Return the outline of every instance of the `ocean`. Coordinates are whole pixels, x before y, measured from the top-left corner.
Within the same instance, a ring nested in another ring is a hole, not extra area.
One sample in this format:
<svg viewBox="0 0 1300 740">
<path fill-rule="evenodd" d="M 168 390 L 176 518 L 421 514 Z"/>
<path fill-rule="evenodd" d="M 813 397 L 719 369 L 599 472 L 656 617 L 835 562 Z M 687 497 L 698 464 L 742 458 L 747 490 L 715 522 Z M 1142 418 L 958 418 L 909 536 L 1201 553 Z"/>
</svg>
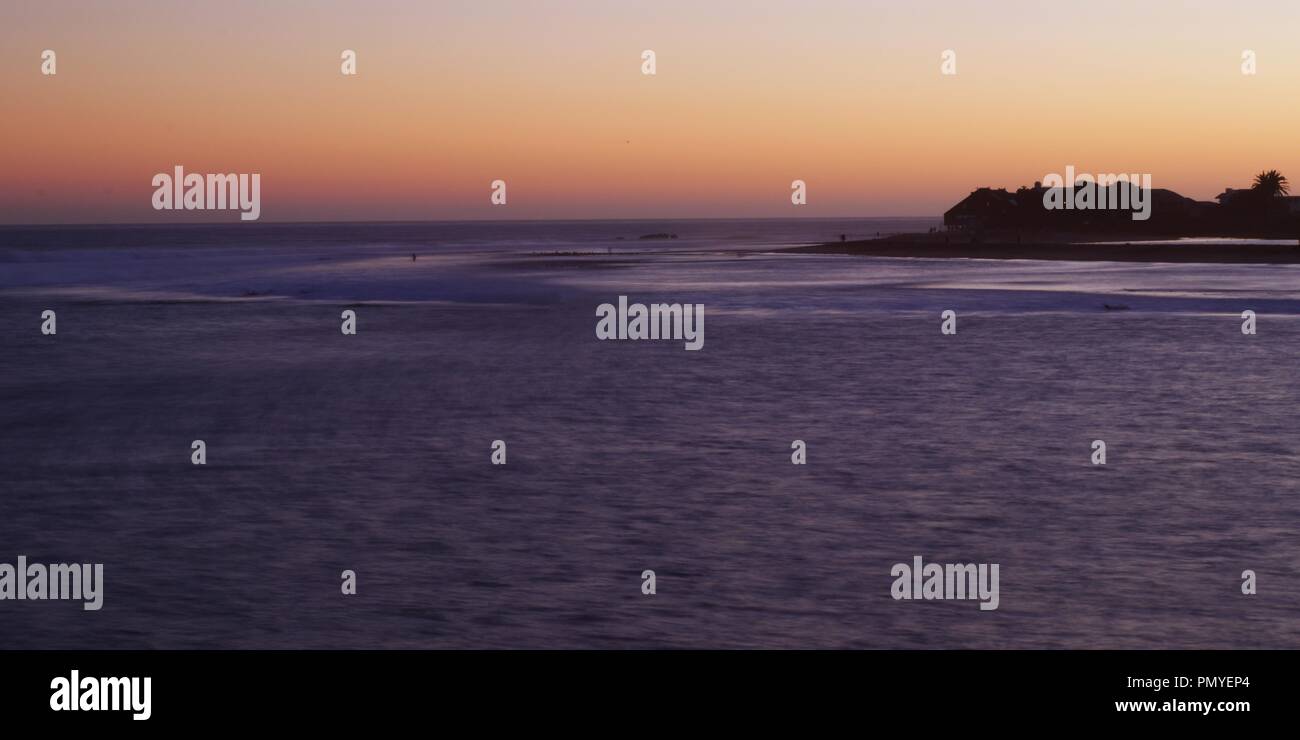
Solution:
<svg viewBox="0 0 1300 740">
<path fill-rule="evenodd" d="M 0 648 L 1300 648 L 1300 374 L 1300 274 L 1294 266 L 922 260 L 780 253 L 785 246 L 936 228 L 938 219 L 651 221 L 0 228 L 0 562 L 104 563 L 103 609 L 85 612 L 77 601 L 0 601 Z M 703 350 L 687 352 L 680 341 L 597 341 L 596 308 L 623 295 L 631 301 L 703 304 L 706 317 Z M 926 562 L 1000 564 L 999 608 L 985 612 L 973 601 L 893 599 L 892 565 Z M 206 442 L 206 465 L 191 464 L 191 441 Z M 791 464 L 792 441 L 806 442 L 807 465 Z M 340 333 L 342 311 L 356 312 L 356 335 Z M 940 333 L 944 310 L 957 313 L 957 334 Z M 491 464 L 493 441 L 507 443 L 507 464 Z M 1093 440 L 1106 441 L 1106 465 L 1091 463 Z M 356 573 L 357 594 L 341 594 L 342 571 Z M 57 334 L 41 334 L 44 310 L 56 312 Z M 1242 334 L 1244 310 L 1257 312 L 1257 334 Z M 1244 570 L 1256 573 L 1257 593 L 1242 593 Z M 642 593 L 643 571 L 655 571 L 655 594 Z"/>
</svg>

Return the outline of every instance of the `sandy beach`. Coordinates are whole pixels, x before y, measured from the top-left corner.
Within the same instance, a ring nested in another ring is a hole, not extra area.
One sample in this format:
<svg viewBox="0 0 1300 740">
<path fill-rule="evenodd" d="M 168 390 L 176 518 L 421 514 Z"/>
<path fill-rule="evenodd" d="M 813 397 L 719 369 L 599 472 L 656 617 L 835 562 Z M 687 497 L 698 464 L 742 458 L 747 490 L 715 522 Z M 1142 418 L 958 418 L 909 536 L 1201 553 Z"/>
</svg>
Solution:
<svg viewBox="0 0 1300 740">
<path fill-rule="evenodd" d="M 1018 238 L 1013 234 L 999 234 L 977 241 L 964 234 L 937 233 L 896 235 L 872 239 L 827 243 L 791 248 L 792 252 L 867 256 L 948 259 L 956 258 L 977 259 L 1187 263 L 1223 264 L 1300 264 L 1300 240 L 1289 244 L 1230 243 L 1175 241 L 1159 244 L 1150 243 L 1151 236 L 1130 236 L 1127 242 L 1123 236 L 1091 236 L 1086 238 L 1075 235 L 1034 235 Z"/>
</svg>

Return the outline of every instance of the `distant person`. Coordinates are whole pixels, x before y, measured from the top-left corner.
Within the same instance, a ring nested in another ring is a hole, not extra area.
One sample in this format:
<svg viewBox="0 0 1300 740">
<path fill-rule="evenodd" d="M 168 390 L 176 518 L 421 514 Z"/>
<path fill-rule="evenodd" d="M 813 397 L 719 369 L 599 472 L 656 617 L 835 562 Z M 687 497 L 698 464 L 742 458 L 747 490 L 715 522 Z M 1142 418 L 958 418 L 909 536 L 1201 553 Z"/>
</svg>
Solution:
<svg viewBox="0 0 1300 740">
<path fill-rule="evenodd" d="M 840 237 L 841 242 L 845 242 L 846 240 L 846 234 L 841 234 Z"/>
<path fill-rule="evenodd" d="M 416 261 L 416 255 L 413 253 L 411 256 L 411 260 L 414 261 Z"/>
</svg>

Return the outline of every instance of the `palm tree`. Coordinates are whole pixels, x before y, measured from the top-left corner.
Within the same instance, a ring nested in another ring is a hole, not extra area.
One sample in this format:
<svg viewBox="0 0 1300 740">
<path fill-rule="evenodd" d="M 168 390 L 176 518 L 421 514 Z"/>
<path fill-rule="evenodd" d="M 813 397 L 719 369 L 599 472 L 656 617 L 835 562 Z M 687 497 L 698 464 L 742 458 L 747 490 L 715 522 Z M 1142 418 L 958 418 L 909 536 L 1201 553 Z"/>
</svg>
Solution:
<svg viewBox="0 0 1300 740">
<path fill-rule="evenodd" d="M 1256 176 L 1252 188 L 1259 195 L 1266 198 L 1282 197 L 1289 194 L 1289 183 L 1286 177 L 1276 170 L 1269 170 Z"/>
</svg>

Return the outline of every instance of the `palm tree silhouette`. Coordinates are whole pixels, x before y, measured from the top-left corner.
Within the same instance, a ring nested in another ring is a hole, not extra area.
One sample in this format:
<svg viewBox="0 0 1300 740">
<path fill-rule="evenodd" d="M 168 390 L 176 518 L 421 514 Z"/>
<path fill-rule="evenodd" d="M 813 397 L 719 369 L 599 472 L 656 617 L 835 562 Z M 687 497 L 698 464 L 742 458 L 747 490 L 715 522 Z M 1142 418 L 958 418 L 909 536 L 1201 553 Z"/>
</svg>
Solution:
<svg viewBox="0 0 1300 740">
<path fill-rule="evenodd" d="M 1269 170 L 1256 176 L 1252 188 L 1259 195 L 1266 198 L 1282 197 L 1289 194 L 1289 183 L 1286 177 L 1276 170 Z"/>
</svg>

